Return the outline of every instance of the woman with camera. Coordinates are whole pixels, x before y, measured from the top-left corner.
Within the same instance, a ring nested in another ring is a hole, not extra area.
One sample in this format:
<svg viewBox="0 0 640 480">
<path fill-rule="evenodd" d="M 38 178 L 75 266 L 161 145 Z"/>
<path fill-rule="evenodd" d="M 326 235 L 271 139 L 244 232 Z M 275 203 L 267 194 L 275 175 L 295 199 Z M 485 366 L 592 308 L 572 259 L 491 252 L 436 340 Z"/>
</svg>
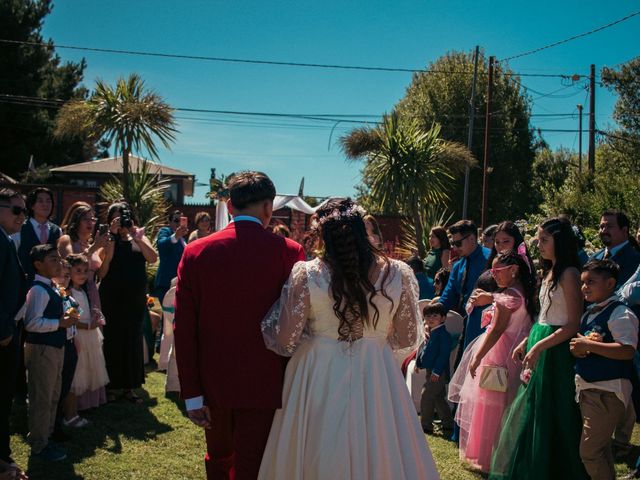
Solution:
<svg viewBox="0 0 640 480">
<path fill-rule="evenodd" d="M 147 280 L 146 269 L 146 262 L 155 263 L 158 255 L 144 233 L 144 229 L 135 226 L 135 216 L 126 202 L 116 202 L 109 207 L 107 216 L 110 238 L 104 250 L 104 257 L 98 273 L 101 280 L 99 288 L 103 313 L 107 322 L 103 329 L 104 338 L 104 353 L 110 381 L 108 394 L 109 400 L 115 400 L 116 392 L 122 390 L 125 399 L 137 404 L 143 402 L 132 390 L 140 387 L 144 381 L 142 326 L 146 305 Z"/>
</svg>

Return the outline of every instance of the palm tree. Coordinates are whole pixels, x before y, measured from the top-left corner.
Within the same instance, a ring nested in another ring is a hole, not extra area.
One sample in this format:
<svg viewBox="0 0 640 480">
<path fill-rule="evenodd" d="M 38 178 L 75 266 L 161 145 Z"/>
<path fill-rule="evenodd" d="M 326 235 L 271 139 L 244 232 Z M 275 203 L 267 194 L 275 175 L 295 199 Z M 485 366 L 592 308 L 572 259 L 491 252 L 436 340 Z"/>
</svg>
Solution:
<svg viewBox="0 0 640 480">
<path fill-rule="evenodd" d="M 448 191 L 457 174 L 463 171 L 467 165 L 474 165 L 476 161 L 471 153 L 464 145 L 440 139 L 440 124 L 435 124 L 427 131 L 421 128 L 417 119 L 401 119 L 396 111 L 384 116 L 382 124 L 374 128 L 357 128 L 339 140 L 348 159 L 355 160 L 365 157 L 367 162 L 363 170 L 363 181 L 370 189 L 369 194 L 374 203 L 383 210 L 394 210 L 406 214 L 412 221 L 415 228 L 416 242 L 419 254 L 423 258 L 426 254 L 423 236 L 424 227 L 423 223 L 424 211 L 427 207 L 440 204 L 448 200 Z"/>
<path fill-rule="evenodd" d="M 115 88 L 97 79 L 95 91 L 88 100 L 74 100 L 64 105 L 58 113 L 54 135 L 60 138 L 88 134 L 90 138 L 103 138 L 109 142 L 115 141 L 116 154 L 121 153 L 123 164 L 123 189 L 125 200 L 129 198 L 130 191 L 129 162 L 129 155 L 142 149 L 146 150 L 152 158 L 158 158 L 158 151 L 154 140 L 155 136 L 166 148 L 170 148 L 170 142 L 175 141 L 176 125 L 172 108 L 156 93 L 145 88 L 145 83 L 139 75 L 133 73 L 127 78 L 118 78 Z"/>
</svg>

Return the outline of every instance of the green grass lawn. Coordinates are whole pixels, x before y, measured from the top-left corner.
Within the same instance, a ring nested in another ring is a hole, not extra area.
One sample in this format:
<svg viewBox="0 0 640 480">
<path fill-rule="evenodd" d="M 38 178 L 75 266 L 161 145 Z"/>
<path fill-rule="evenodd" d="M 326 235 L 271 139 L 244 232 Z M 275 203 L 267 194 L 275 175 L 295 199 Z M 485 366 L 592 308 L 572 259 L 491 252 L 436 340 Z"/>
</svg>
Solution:
<svg viewBox="0 0 640 480">
<path fill-rule="evenodd" d="M 164 396 L 164 374 L 153 372 L 148 375 L 144 390 L 139 392 L 145 399 L 144 405 L 132 405 L 122 400 L 83 414 L 92 422 L 90 426 L 74 432 L 74 438 L 64 444 L 69 455 L 65 461 L 45 464 L 41 462 L 29 461 L 29 449 L 25 438 L 27 431 L 25 406 L 16 406 L 14 415 L 12 445 L 16 461 L 23 467 L 28 467 L 31 480 L 61 480 L 84 479 L 91 480 L 114 479 L 136 479 L 151 480 L 196 479 L 204 478 L 203 456 L 205 448 L 204 436 L 201 430 L 189 422 L 176 402 Z M 460 461 L 454 444 L 437 435 L 427 437 L 442 479 L 447 480 L 481 479 L 481 476 L 466 469 Z M 618 474 L 627 473 L 629 466 L 621 462 L 618 466 Z M 640 451 L 636 447 L 627 460 L 631 465 Z M 640 429 L 634 431 L 634 445 L 640 440 Z"/>
</svg>

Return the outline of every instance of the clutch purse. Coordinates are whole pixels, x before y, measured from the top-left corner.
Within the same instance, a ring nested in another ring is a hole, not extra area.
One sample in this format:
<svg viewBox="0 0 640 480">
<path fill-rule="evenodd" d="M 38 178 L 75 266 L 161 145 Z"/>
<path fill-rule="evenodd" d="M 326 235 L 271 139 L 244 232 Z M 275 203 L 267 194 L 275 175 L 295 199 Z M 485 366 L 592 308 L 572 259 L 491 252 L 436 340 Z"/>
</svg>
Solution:
<svg viewBox="0 0 640 480">
<path fill-rule="evenodd" d="M 487 390 L 499 392 L 506 392 L 508 383 L 508 370 L 504 367 L 488 365 L 483 367 L 480 377 L 479 384 L 480 388 Z"/>
</svg>

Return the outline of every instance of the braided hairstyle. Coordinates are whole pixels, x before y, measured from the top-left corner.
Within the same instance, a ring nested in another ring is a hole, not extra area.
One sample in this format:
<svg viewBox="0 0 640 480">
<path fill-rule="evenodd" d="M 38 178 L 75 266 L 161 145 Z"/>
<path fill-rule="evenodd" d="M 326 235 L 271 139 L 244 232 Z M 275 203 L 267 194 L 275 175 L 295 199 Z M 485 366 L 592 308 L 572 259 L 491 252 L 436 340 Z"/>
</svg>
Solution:
<svg viewBox="0 0 640 480">
<path fill-rule="evenodd" d="M 320 256 L 328 265 L 331 277 L 330 282 L 330 292 L 334 300 L 333 311 L 340 321 L 338 332 L 340 340 L 353 341 L 361 337 L 363 325 L 376 327 L 379 319 L 379 312 L 372 300 L 377 291 L 374 285 L 369 278 L 371 268 L 376 264 L 378 259 L 382 259 L 385 263 L 382 283 L 383 287 L 390 272 L 388 258 L 378 249 L 369 243 L 361 209 L 350 198 L 341 200 L 332 200 L 317 210 L 317 222 L 320 226 L 324 249 Z M 386 294 L 382 286 L 381 292 L 388 300 L 393 301 Z M 369 318 L 370 307 L 374 314 Z"/>
</svg>

